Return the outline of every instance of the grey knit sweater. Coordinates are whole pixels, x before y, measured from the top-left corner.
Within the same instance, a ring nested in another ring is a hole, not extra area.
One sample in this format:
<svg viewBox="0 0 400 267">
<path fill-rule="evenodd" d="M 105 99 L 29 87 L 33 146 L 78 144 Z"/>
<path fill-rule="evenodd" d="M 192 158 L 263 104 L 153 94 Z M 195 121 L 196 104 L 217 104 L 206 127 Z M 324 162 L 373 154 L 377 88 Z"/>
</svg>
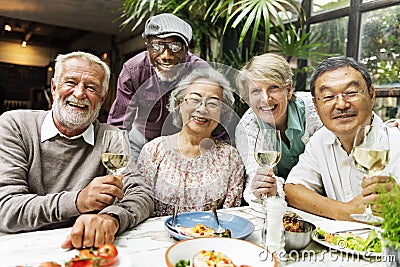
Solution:
<svg viewBox="0 0 400 267">
<path fill-rule="evenodd" d="M 15 232 L 57 228 L 71 226 L 80 214 L 76 207 L 75 202 L 78 194 L 93 178 L 105 175 L 106 171 L 101 162 L 101 141 L 104 130 L 116 127 L 94 121 L 95 145 L 91 146 L 84 141 L 82 137 L 77 139 L 68 139 L 58 135 L 41 143 L 40 139 L 42 122 L 49 111 L 15 110 L 3 114 L 0 119 L 0 232 Z M 153 211 L 153 203 L 134 163 L 131 163 L 124 176 L 124 198 L 112 205 L 98 212 L 118 215 L 120 222 L 119 233 L 136 225 L 151 215 Z"/>
</svg>

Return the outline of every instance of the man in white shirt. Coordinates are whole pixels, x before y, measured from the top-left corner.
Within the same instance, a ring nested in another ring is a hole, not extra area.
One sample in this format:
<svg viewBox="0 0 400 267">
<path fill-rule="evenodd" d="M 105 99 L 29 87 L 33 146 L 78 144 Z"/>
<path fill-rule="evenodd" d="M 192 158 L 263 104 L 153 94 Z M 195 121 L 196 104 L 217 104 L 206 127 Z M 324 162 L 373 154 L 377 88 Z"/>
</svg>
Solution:
<svg viewBox="0 0 400 267">
<path fill-rule="evenodd" d="M 351 58 L 341 57 L 333 57 L 325 60 L 318 66 L 311 79 L 310 88 L 316 110 L 324 126 L 312 136 L 297 164 L 288 175 L 284 188 L 289 205 L 302 210 L 325 217 L 341 220 L 351 220 L 350 214 L 363 212 L 366 203 L 373 203 L 377 197 L 379 185 L 386 186 L 389 190 L 393 188 L 393 179 L 388 176 L 400 177 L 400 165 L 396 161 L 400 155 L 400 131 L 395 127 L 388 129 L 390 144 L 390 162 L 381 175 L 366 179 L 364 174 L 356 168 L 351 152 L 353 147 L 353 142 L 358 126 L 363 125 L 384 125 L 381 119 L 372 111 L 375 99 L 375 90 L 372 85 L 372 81 L 366 69 L 358 62 Z M 377 208 L 373 205 L 373 210 Z"/>
</svg>

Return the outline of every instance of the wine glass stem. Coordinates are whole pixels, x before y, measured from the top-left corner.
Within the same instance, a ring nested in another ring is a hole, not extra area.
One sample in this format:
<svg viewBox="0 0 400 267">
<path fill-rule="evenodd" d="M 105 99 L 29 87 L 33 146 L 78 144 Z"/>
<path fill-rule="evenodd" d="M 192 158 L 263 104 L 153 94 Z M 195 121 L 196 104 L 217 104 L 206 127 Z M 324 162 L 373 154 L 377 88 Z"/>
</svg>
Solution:
<svg viewBox="0 0 400 267">
<path fill-rule="evenodd" d="M 368 216 L 371 216 L 372 214 L 371 204 L 369 203 L 367 204 L 366 204 L 364 213 Z"/>
<path fill-rule="evenodd" d="M 372 216 L 372 210 L 370 202 L 369 204 L 368 202 L 365 206 L 364 215 L 365 213 L 368 217 Z M 373 176 L 375 175 L 369 172 L 368 174 L 367 172 L 366 178 L 369 179 Z"/>
</svg>

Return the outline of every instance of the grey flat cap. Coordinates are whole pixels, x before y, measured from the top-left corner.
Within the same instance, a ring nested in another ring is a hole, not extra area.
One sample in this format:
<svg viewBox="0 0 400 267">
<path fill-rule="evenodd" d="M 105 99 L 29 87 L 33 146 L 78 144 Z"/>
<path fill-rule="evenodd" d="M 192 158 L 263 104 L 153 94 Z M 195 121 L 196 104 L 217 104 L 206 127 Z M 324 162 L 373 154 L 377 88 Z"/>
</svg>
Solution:
<svg viewBox="0 0 400 267">
<path fill-rule="evenodd" d="M 192 28 L 188 23 L 183 20 L 172 14 L 167 13 L 163 13 L 149 18 L 146 22 L 143 37 L 147 38 L 149 36 L 156 36 L 159 38 L 164 38 L 172 36 L 177 36 L 184 40 L 187 46 L 192 38 Z"/>
</svg>

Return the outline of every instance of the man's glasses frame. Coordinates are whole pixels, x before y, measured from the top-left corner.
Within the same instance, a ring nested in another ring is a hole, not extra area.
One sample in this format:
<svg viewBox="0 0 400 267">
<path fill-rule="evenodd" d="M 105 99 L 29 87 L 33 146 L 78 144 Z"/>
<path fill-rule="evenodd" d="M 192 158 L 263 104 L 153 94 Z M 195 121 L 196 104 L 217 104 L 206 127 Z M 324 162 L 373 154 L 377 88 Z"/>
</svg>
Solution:
<svg viewBox="0 0 400 267">
<path fill-rule="evenodd" d="M 178 53 L 182 51 L 184 48 L 184 44 L 180 42 L 146 42 L 146 43 L 152 51 L 159 53 L 161 53 L 165 51 L 165 49 L 167 49 L 174 53 Z"/>
<path fill-rule="evenodd" d="M 339 94 L 331 94 L 323 96 L 318 98 L 314 97 L 315 98 L 323 103 L 323 104 L 328 105 L 334 104 L 339 97 L 341 97 L 347 102 L 349 102 L 354 101 L 359 99 L 361 94 L 368 90 L 365 87 L 364 89 L 356 90 L 352 90 Z"/>
</svg>

